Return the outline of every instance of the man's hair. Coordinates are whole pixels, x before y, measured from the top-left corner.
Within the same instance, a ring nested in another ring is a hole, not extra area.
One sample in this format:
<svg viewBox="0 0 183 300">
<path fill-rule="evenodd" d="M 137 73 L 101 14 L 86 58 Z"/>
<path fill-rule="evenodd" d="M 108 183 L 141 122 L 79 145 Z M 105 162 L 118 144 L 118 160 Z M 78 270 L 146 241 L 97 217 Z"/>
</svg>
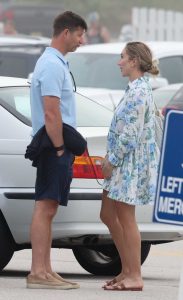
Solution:
<svg viewBox="0 0 183 300">
<path fill-rule="evenodd" d="M 71 31 L 74 31 L 79 27 L 87 31 L 87 25 L 84 19 L 78 15 L 70 11 L 65 11 L 65 12 L 57 16 L 54 21 L 53 28 L 53 36 L 58 36 L 63 30 L 68 29 Z"/>
</svg>

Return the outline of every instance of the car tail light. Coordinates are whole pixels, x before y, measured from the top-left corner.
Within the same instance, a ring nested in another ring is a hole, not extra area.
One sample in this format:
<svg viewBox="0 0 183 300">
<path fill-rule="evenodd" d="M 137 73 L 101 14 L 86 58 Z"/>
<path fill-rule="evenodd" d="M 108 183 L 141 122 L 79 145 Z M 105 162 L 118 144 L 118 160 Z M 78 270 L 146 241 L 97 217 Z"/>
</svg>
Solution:
<svg viewBox="0 0 183 300">
<path fill-rule="evenodd" d="M 101 165 L 103 158 L 98 156 L 89 156 L 88 151 L 85 151 L 83 155 L 81 156 L 76 156 L 75 159 L 73 169 L 73 177 L 76 178 L 95 179 L 103 179 Z"/>
</svg>

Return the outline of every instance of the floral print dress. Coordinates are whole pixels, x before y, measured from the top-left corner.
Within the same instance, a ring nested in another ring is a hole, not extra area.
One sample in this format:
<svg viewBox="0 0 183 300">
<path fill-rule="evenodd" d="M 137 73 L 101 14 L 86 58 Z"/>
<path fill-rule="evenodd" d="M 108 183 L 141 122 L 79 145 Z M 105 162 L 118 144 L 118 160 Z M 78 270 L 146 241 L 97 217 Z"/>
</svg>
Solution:
<svg viewBox="0 0 183 300">
<path fill-rule="evenodd" d="M 155 108 L 150 85 L 147 77 L 141 77 L 131 82 L 130 82 L 126 90 L 123 98 L 116 109 L 110 127 L 107 140 L 107 151 L 108 159 L 114 167 L 111 178 L 109 179 L 104 179 L 103 188 L 104 190 L 108 191 L 108 196 L 110 199 L 119 201 L 133 205 L 140 205 L 147 204 L 154 201 L 156 188 L 157 174 L 159 158 L 159 150 L 155 140 Z"/>
</svg>

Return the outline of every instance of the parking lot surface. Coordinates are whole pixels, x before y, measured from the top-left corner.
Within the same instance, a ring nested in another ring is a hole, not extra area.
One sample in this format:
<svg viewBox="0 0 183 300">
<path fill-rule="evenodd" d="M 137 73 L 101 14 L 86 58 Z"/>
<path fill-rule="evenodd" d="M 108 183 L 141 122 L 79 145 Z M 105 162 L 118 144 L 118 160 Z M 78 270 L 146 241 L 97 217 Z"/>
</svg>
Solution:
<svg viewBox="0 0 183 300">
<path fill-rule="evenodd" d="M 152 246 L 150 254 L 142 267 L 145 288 L 143 292 L 134 292 L 104 291 L 101 287 L 104 281 L 110 278 L 108 277 L 98 277 L 88 273 L 78 264 L 73 255 L 71 250 L 63 250 L 53 249 L 52 254 L 53 266 L 56 271 L 60 273 L 66 278 L 79 282 L 81 288 L 77 290 L 58 291 L 48 290 L 28 290 L 25 286 L 25 278 L 29 272 L 31 257 L 31 250 L 25 250 L 15 253 L 11 261 L 5 269 L 0 274 L 0 300 L 12 300 L 16 299 L 37 300 L 47 299 L 52 300 L 62 299 L 77 300 L 83 299 L 88 300 L 106 300 L 110 299 L 131 300 L 178 300 L 179 283 L 183 260 L 183 241 L 177 242 L 153 246 Z"/>
</svg>

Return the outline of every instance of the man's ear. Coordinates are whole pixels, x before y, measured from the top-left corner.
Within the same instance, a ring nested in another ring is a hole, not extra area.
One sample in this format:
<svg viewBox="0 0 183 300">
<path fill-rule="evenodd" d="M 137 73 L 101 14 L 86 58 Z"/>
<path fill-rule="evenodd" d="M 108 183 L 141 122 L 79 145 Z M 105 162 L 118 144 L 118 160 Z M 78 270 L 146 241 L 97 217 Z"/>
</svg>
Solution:
<svg viewBox="0 0 183 300">
<path fill-rule="evenodd" d="M 63 33 L 65 37 L 67 37 L 69 33 L 69 29 L 67 28 L 63 30 Z"/>
</svg>

